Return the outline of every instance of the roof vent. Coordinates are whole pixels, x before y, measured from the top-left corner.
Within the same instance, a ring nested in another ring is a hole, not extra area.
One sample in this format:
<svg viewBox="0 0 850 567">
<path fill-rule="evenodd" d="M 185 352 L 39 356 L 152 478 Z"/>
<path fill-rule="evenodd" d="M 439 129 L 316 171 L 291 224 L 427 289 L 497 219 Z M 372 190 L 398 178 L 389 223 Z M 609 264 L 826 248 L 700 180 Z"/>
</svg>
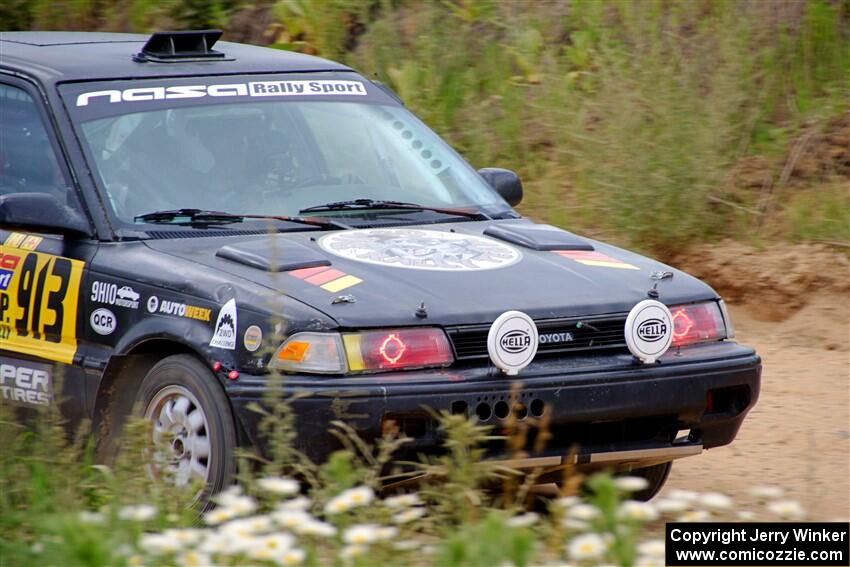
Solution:
<svg viewBox="0 0 850 567">
<path fill-rule="evenodd" d="M 195 31 L 181 31 L 157 32 L 152 35 L 138 54 L 134 56 L 134 60 L 140 62 L 159 62 L 164 63 L 193 61 L 232 60 L 232 58 L 227 58 L 224 53 L 211 49 L 224 33 L 220 30 L 199 30 Z"/>
</svg>

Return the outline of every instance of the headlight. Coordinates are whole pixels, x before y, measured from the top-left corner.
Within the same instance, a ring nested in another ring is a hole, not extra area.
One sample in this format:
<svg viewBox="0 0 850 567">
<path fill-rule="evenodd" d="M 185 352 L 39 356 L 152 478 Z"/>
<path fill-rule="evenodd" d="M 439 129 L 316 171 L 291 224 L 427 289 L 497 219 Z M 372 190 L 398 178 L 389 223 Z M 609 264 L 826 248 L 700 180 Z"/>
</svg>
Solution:
<svg viewBox="0 0 850 567">
<path fill-rule="evenodd" d="M 413 328 L 406 329 L 383 330 L 344 334 L 343 339 L 349 367 L 351 372 L 443 366 L 453 363 L 453 354 L 445 334 L 440 328 Z"/>
<path fill-rule="evenodd" d="M 444 331 L 438 328 L 410 328 L 381 330 L 339 334 L 335 333 L 301 332 L 290 337 L 280 346 L 270 362 L 270 368 L 292 372 L 335 374 L 446 366 L 454 361 L 452 350 Z"/>
<path fill-rule="evenodd" d="M 728 337 L 727 330 L 721 309 L 716 301 L 670 307 L 673 324 L 673 331 L 672 346 L 683 346 L 703 342 L 717 341 Z"/>
</svg>

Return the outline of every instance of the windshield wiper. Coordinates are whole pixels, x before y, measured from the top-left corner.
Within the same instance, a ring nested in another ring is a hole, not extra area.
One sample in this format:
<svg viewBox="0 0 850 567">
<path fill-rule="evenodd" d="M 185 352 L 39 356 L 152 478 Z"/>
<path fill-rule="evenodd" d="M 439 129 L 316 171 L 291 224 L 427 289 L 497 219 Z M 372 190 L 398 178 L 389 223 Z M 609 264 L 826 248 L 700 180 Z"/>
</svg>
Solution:
<svg viewBox="0 0 850 567">
<path fill-rule="evenodd" d="M 138 222 L 160 223 L 166 223 L 180 220 L 179 224 L 199 225 L 239 223 L 248 220 L 273 220 L 297 223 L 328 228 L 348 229 L 352 227 L 343 223 L 329 219 L 294 216 L 254 215 L 242 215 L 188 208 L 160 211 L 153 212 L 135 216 L 134 220 Z"/>
<path fill-rule="evenodd" d="M 425 211 L 432 211 L 449 215 L 462 216 L 473 219 L 480 220 L 493 220 L 487 214 L 477 211 L 468 211 L 451 208 L 433 207 L 414 203 L 390 200 L 376 200 L 363 198 L 365 199 L 359 199 L 333 202 L 301 209 L 298 213 L 324 212 L 342 210 L 398 209 Z"/>
</svg>

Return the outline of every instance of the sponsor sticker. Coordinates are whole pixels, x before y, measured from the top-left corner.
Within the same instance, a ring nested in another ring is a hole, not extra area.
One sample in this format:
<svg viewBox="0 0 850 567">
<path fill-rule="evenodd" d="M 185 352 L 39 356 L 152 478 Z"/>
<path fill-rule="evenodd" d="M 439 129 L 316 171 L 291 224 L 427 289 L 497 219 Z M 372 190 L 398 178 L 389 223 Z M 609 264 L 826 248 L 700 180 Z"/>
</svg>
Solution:
<svg viewBox="0 0 850 567">
<path fill-rule="evenodd" d="M 31 251 L 36 250 L 43 240 L 42 236 L 23 234 L 25 233 L 11 232 L 5 241 L 3 245 Z"/>
<path fill-rule="evenodd" d="M 326 266 L 319 266 L 321 267 L 306 268 L 290 271 L 289 274 L 294 277 L 323 288 L 327 291 L 334 293 L 348 288 L 363 282 L 360 278 L 345 273 L 339 270 Z"/>
<path fill-rule="evenodd" d="M 494 322 L 489 330 L 487 344 L 490 357 L 494 364 L 509 376 L 516 375 L 532 361 L 537 352 L 539 342 L 538 331 L 536 325 L 531 317 L 521 311 L 508 311 L 499 316 Z"/>
<path fill-rule="evenodd" d="M 0 248 L 0 338 L 3 350 L 71 364 L 77 349 L 77 307 L 79 303 L 80 285 L 84 264 L 80 261 L 3 244 Z M 19 246 L 37 246 L 36 241 L 23 234 L 19 236 L 5 239 Z"/>
<path fill-rule="evenodd" d="M 141 87 L 120 90 L 114 89 L 87 92 L 77 95 L 76 107 L 83 107 L 94 104 L 130 103 L 134 102 L 214 97 L 274 97 L 332 95 L 337 96 L 363 96 L 368 94 L 365 83 L 349 80 L 286 80 L 282 81 L 266 81 L 204 85 L 184 85 Z"/>
<path fill-rule="evenodd" d="M 328 252 L 347 259 L 373 264 L 400 268 L 447 271 L 468 271 L 501 268 L 517 262 L 521 257 L 521 253 L 512 247 L 492 239 L 474 235 L 431 230 L 398 228 L 341 231 L 331 233 L 319 239 L 319 245 Z"/>
<path fill-rule="evenodd" d="M 90 300 L 96 303 L 100 303 L 133 309 L 138 309 L 139 305 L 140 296 L 132 287 L 125 285 L 120 287 L 115 283 L 93 281 L 91 291 Z"/>
<path fill-rule="evenodd" d="M 188 318 L 206 322 L 211 321 L 211 309 L 170 300 L 161 300 L 156 296 L 150 296 L 147 301 L 146 306 L 148 312 L 152 314 L 157 314 Z"/>
<path fill-rule="evenodd" d="M 648 299 L 640 302 L 630 311 L 625 324 L 625 336 L 627 345 L 631 353 L 641 361 L 648 364 L 654 362 L 667 351 L 672 341 L 673 333 L 672 315 L 667 307 L 657 300 Z"/>
<path fill-rule="evenodd" d="M 93 330 L 97 333 L 104 336 L 112 334 L 117 329 L 117 321 L 115 315 L 110 310 L 103 308 L 98 308 L 90 315 L 90 324 Z"/>
<path fill-rule="evenodd" d="M 262 343 L 262 330 L 256 325 L 251 325 L 245 331 L 243 339 L 243 343 L 247 351 L 254 352 L 258 350 Z"/>
<path fill-rule="evenodd" d="M 558 250 L 552 252 L 562 256 L 568 258 L 585 265 L 610 268 L 634 270 L 638 270 L 638 267 L 620 260 L 595 251 Z"/>
<path fill-rule="evenodd" d="M 51 366 L 32 362 L 25 362 L 3 357 L 0 357 L 0 399 L 17 405 L 32 406 L 45 406 L 50 404 L 53 390 Z"/>
<path fill-rule="evenodd" d="M 218 315 L 216 322 L 216 326 L 211 340 L 209 346 L 222 349 L 233 350 L 236 348 L 237 320 L 237 309 L 235 299 L 231 299 L 223 305 Z"/>
</svg>

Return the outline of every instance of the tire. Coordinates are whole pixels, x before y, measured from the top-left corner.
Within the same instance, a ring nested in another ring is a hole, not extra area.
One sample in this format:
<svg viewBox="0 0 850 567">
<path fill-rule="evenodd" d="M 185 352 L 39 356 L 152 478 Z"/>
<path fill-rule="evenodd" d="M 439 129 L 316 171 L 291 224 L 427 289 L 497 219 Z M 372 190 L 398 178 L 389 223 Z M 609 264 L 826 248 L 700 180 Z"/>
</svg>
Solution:
<svg viewBox="0 0 850 567">
<path fill-rule="evenodd" d="M 235 473 L 235 461 L 236 433 L 230 405 L 216 377 L 197 359 L 190 355 L 181 354 L 167 357 L 156 363 L 145 376 L 137 394 L 136 402 L 144 417 L 152 421 L 154 441 L 161 445 L 151 463 L 151 471 L 155 477 L 165 461 L 178 487 L 202 479 L 205 487 L 196 500 L 200 508 L 207 508 L 210 494 L 215 494 L 231 483 Z"/>
<path fill-rule="evenodd" d="M 648 501 L 654 497 L 661 489 L 669 476 L 672 466 L 672 461 L 648 467 L 632 470 L 627 473 L 621 473 L 624 475 L 644 478 L 649 484 L 645 489 L 632 494 L 630 498 L 635 500 L 644 501 Z"/>
</svg>

